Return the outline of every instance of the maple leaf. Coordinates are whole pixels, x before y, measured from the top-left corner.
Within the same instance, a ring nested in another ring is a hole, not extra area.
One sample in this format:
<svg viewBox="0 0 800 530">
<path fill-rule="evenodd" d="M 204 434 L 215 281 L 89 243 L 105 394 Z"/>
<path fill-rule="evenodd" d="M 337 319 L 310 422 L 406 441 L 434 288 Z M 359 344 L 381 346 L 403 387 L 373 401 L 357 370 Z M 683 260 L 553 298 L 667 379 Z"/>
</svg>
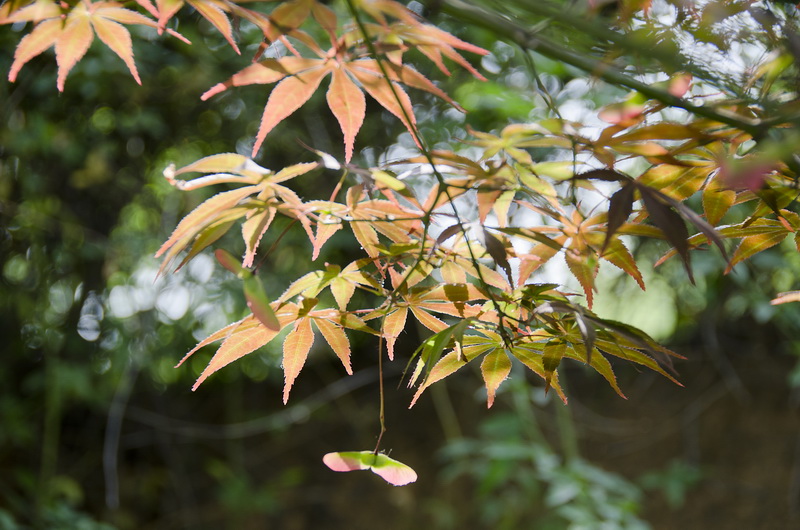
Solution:
<svg viewBox="0 0 800 530">
<path fill-rule="evenodd" d="M 184 250 L 190 246 L 188 255 L 179 266 L 179 268 L 195 255 L 212 244 L 231 228 L 235 221 L 243 218 L 242 235 L 245 245 L 245 253 L 241 263 L 244 268 L 253 265 L 258 245 L 278 212 L 300 221 L 312 242 L 311 222 L 303 213 L 303 204 L 294 192 L 281 183 L 309 172 L 318 167 L 318 163 L 302 163 L 287 167 L 276 173 L 260 166 L 245 156 L 232 153 L 225 153 L 204 158 L 177 170 L 171 166 L 164 171 L 165 178 L 173 185 L 184 190 L 191 190 L 218 184 L 237 184 L 243 187 L 216 194 L 204 202 L 182 219 L 171 235 L 157 252 L 155 257 L 166 256 L 160 270 L 164 270 Z M 189 181 L 176 179 L 180 175 L 193 172 L 209 173 Z"/>
<path fill-rule="evenodd" d="M 326 96 L 328 105 L 338 122 L 343 133 L 345 142 L 345 161 L 349 162 L 352 156 L 355 138 L 363 123 L 366 108 L 364 91 L 400 120 L 414 136 L 416 123 L 410 100 L 400 84 L 427 91 L 459 108 L 447 95 L 421 74 L 406 66 L 390 65 L 387 70 L 388 79 L 384 77 L 377 62 L 372 59 L 351 60 L 334 47 L 317 59 L 293 57 L 262 60 L 245 68 L 225 82 L 217 84 L 202 95 L 200 99 L 205 100 L 231 87 L 255 84 L 277 84 L 268 98 L 251 156 L 257 155 L 268 133 L 277 125 L 307 102 L 325 77 L 332 74 L 332 80 Z"/>
<path fill-rule="evenodd" d="M 156 27 L 156 22 L 134 11 L 125 8 L 117 2 L 94 2 L 83 0 L 70 9 L 62 21 L 62 11 L 54 1 L 39 0 L 26 7 L 13 13 L 5 19 L 5 23 L 31 21 L 36 24 L 33 30 L 21 40 L 15 51 L 14 59 L 9 72 L 8 80 L 14 83 L 20 70 L 28 61 L 54 46 L 58 67 L 57 86 L 59 91 L 63 91 L 66 78 L 73 67 L 84 57 L 96 34 L 100 40 L 123 60 L 137 83 L 142 84 L 134 61 L 131 36 L 123 24 L 134 24 Z M 175 32 L 169 32 L 176 37 L 184 38 Z"/>
<path fill-rule="evenodd" d="M 286 337 L 284 341 L 282 365 L 284 369 L 285 381 L 283 393 L 283 401 L 285 405 L 288 400 L 290 390 L 303 367 L 314 340 L 314 336 L 309 318 L 300 318 L 295 323 L 293 328 Z"/>
<path fill-rule="evenodd" d="M 203 347 L 216 341 L 224 340 L 192 388 L 193 392 L 212 374 L 231 363 L 253 352 L 267 344 L 277 336 L 280 330 L 286 327 L 296 318 L 297 308 L 294 304 L 287 304 L 280 308 L 274 302 L 272 308 L 277 316 L 279 323 L 279 330 L 271 329 L 264 326 L 254 315 L 250 315 L 213 333 L 190 350 L 177 365 L 178 367 Z"/>
<path fill-rule="evenodd" d="M 398 65 L 402 64 L 402 54 L 409 49 L 416 48 L 427 57 L 446 75 L 451 75 L 442 59 L 443 55 L 463 67 L 479 80 L 486 80 L 467 60 L 455 50 L 459 49 L 480 55 L 487 55 L 489 51 L 464 41 L 441 29 L 422 22 L 416 14 L 403 5 L 391 0 L 359 0 L 357 4 L 358 8 L 370 15 L 379 24 L 364 24 L 368 38 L 375 38 L 374 46 L 379 50 L 386 50 L 386 55 L 392 63 Z M 354 44 L 362 40 L 361 27 L 345 34 L 345 41 Z M 398 19 L 392 23 L 387 22 L 386 16 Z"/>
<path fill-rule="evenodd" d="M 157 27 L 160 34 L 167 29 L 166 26 L 169 21 L 186 3 L 190 5 L 220 32 L 237 54 L 241 53 L 233 38 L 233 28 L 226 14 L 236 9 L 236 5 L 225 0 L 184 0 L 156 0 L 155 5 L 149 0 L 135 0 L 157 19 Z"/>
</svg>

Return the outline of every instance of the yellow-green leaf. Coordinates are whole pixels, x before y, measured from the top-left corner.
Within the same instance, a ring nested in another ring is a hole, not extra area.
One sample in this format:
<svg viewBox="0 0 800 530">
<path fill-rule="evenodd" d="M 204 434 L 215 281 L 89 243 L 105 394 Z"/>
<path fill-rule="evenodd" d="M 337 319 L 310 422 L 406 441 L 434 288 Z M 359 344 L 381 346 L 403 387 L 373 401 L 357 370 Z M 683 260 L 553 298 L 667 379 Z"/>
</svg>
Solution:
<svg viewBox="0 0 800 530">
<path fill-rule="evenodd" d="M 751 236 L 743 238 L 733 255 L 725 273 L 729 273 L 736 264 L 760 252 L 778 244 L 785 239 L 789 232 L 783 228 L 770 233 Z"/>
<path fill-rule="evenodd" d="M 554 373 L 555 373 L 562 359 L 566 353 L 567 349 L 566 343 L 559 341 L 549 341 L 544 347 L 542 353 L 542 365 L 544 372 L 546 386 L 545 387 L 545 393 L 550 388 Z"/>
<path fill-rule="evenodd" d="M 500 385 L 508 376 L 511 370 L 511 361 L 503 349 L 498 348 L 485 356 L 481 364 L 481 371 L 487 390 L 487 408 L 491 407 L 494 401 L 497 389 Z"/>
<path fill-rule="evenodd" d="M 715 177 L 706 187 L 703 192 L 702 198 L 703 206 L 707 221 L 713 225 L 717 224 L 735 203 L 737 192 L 724 188 Z"/>
</svg>

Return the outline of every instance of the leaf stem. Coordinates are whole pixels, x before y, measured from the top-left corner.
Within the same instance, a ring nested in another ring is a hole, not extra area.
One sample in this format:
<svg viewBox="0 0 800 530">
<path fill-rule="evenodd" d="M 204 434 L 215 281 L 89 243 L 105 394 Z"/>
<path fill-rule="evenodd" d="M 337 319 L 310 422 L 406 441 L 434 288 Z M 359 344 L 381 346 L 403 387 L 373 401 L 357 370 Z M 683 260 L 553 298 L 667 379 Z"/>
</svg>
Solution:
<svg viewBox="0 0 800 530">
<path fill-rule="evenodd" d="M 379 418 L 380 424 L 380 432 L 378 436 L 374 452 L 377 456 L 383 436 L 386 431 L 385 420 L 385 398 L 384 385 L 383 362 L 383 356 L 382 347 L 384 339 L 381 337 L 379 338 L 378 351 L 379 389 L 380 397 Z"/>
</svg>

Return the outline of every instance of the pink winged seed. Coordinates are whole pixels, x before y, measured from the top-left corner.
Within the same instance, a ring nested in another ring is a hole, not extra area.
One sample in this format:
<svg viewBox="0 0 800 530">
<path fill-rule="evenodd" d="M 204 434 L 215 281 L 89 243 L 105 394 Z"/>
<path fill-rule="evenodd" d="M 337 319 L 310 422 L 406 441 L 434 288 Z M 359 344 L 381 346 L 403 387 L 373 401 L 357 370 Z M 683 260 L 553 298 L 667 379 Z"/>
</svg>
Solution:
<svg viewBox="0 0 800 530">
<path fill-rule="evenodd" d="M 418 477 L 416 473 L 411 467 L 389 458 L 384 455 L 378 455 L 383 457 L 386 461 L 380 462 L 380 465 L 373 465 L 371 468 L 372 472 L 378 475 L 389 483 L 395 486 L 402 486 L 416 481 Z"/>
<path fill-rule="evenodd" d="M 332 470 L 338 472 L 346 472 L 358 470 L 364 470 L 369 469 L 369 466 L 363 463 L 360 458 L 349 455 L 345 453 L 334 452 L 326 454 L 323 458 L 324 464 Z"/>
</svg>

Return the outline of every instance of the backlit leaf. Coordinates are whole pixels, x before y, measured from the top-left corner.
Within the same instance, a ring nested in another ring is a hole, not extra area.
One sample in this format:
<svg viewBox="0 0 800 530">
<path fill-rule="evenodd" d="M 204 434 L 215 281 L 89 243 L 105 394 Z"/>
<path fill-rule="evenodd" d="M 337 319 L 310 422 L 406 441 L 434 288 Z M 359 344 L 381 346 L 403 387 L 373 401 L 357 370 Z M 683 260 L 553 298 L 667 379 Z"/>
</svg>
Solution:
<svg viewBox="0 0 800 530">
<path fill-rule="evenodd" d="M 275 86 L 270 95 L 263 113 L 261 122 L 252 153 L 253 158 L 257 154 L 268 133 L 278 124 L 293 113 L 310 99 L 322 80 L 330 71 L 326 68 L 317 68 L 302 72 L 282 80 Z"/>
<path fill-rule="evenodd" d="M 634 348 L 621 346 L 619 340 L 615 341 L 611 340 L 598 338 L 596 342 L 597 347 L 600 351 L 628 361 L 643 365 L 650 369 L 659 373 L 678 385 L 683 386 L 672 376 L 663 369 L 653 358 L 642 352 Z"/>
<path fill-rule="evenodd" d="M 696 193 L 705 182 L 708 170 L 704 168 L 690 168 L 665 164 L 661 164 L 650 168 L 637 179 L 638 184 L 652 188 L 669 197 L 678 201 L 684 200 Z"/>
<path fill-rule="evenodd" d="M 1 18 L 4 13 L 0 10 L 0 20 L 4 23 L 27 22 L 38 22 L 47 19 L 61 16 L 61 11 L 57 3 L 53 0 L 37 0 L 19 9 L 19 5 L 24 2 L 18 2 L 16 6 L 14 1 L 4 2 L 3 8 L 11 8 L 10 15 L 5 19 Z"/>
<path fill-rule="evenodd" d="M 379 241 L 377 232 L 370 222 L 358 220 L 350 221 L 350 226 L 356 238 L 361 246 L 368 255 L 373 258 L 377 258 L 379 254 L 378 245 Z"/>
<path fill-rule="evenodd" d="M 399 307 L 386 315 L 383 320 L 382 331 L 384 337 L 386 341 L 388 357 L 391 361 L 394 357 L 394 345 L 398 337 L 405 327 L 408 311 L 408 307 Z"/>
<path fill-rule="evenodd" d="M 283 349 L 283 365 L 285 381 L 283 396 L 283 404 L 287 403 L 290 391 L 293 384 L 303 367 L 314 340 L 314 336 L 309 318 L 302 318 L 297 320 L 293 328 L 285 338 Z"/>
<path fill-rule="evenodd" d="M 618 267 L 634 279 L 642 290 L 645 290 L 645 285 L 641 274 L 633 256 L 620 240 L 616 239 L 611 242 L 607 247 L 601 257 Z"/>
<path fill-rule="evenodd" d="M 70 71 L 79 60 L 84 56 L 92 42 L 94 36 L 87 11 L 83 4 L 78 4 L 70 13 L 62 31 L 55 43 L 56 59 L 58 66 L 57 86 L 59 91 L 63 91 L 66 78 Z"/>
<path fill-rule="evenodd" d="M 420 323 L 431 331 L 438 332 L 448 327 L 445 323 L 428 312 L 416 306 L 409 306 L 413 314 Z"/>
<path fill-rule="evenodd" d="M 243 279 L 250 276 L 250 271 L 246 269 L 240 264 L 239 260 L 226 250 L 222 249 L 217 249 L 214 254 L 218 262 L 225 268 L 240 278 Z"/>
<path fill-rule="evenodd" d="M 209 376 L 220 369 L 252 352 L 268 343 L 277 336 L 278 332 L 261 326 L 240 330 L 237 330 L 224 341 L 196 382 L 192 388 L 194 392 Z"/>
<path fill-rule="evenodd" d="M 223 211 L 236 205 L 239 201 L 258 190 L 257 186 L 249 186 L 221 193 L 215 195 L 201 204 L 185 217 L 181 221 L 165 243 L 160 248 L 155 255 L 156 259 L 181 240 L 191 236 L 199 231 Z"/>
<path fill-rule="evenodd" d="M 532 371 L 547 381 L 548 376 L 544 368 L 542 351 L 544 346 L 543 345 L 538 350 L 528 344 L 516 346 L 511 350 L 511 354 Z M 562 389 L 558 380 L 558 372 L 556 371 L 549 374 L 549 388 L 554 389 L 564 403 L 566 404 L 568 400 Z"/>
<path fill-rule="evenodd" d="M 293 75 L 317 67 L 320 63 L 319 59 L 295 57 L 286 57 L 279 59 L 265 59 L 246 67 L 234 75 L 228 80 L 212 87 L 201 96 L 201 100 L 205 101 L 211 97 L 230 88 L 255 84 L 269 84 L 277 82 L 289 75 Z"/>
<path fill-rule="evenodd" d="M 60 19 L 54 19 L 46 20 L 38 24 L 29 34 L 22 38 L 15 51 L 14 56 L 14 60 L 9 71 L 8 80 L 11 82 L 15 82 L 18 73 L 23 65 L 55 44 L 62 31 L 63 23 Z"/>
<path fill-rule="evenodd" d="M 215 173 L 232 172 L 239 173 L 244 170 L 249 171 L 253 171 L 264 174 L 269 173 L 269 170 L 258 165 L 246 156 L 234 153 L 223 153 L 205 157 L 175 171 L 174 175 L 178 175 L 192 172 L 209 173 Z"/>
<path fill-rule="evenodd" d="M 703 192 L 702 198 L 703 206 L 707 221 L 713 225 L 718 224 L 723 217 L 735 203 L 736 197 L 736 191 L 725 189 L 715 177 L 706 187 Z"/>
<path fill-rule="evenodd" d="M 349 163 L 353 153 L 354 140 L 364 120 L 366 109 L 366 101 L 363 93 L 350 79 L 343 69 L 334 69 L 329 89 L 327 93 L 327 101 L 330 108 L 337 120 L 344 135 L 345 147 L 345 162 Z"/>
<path fill-rule="evenodd" d="M 350 300 L 355 292 L 356 284 L 341 277 L 338 277 L 331 281 L 330 289 L 335 299 L 340 310 L 345 311 Z"/>
<path fill-rule="evenodd" d="M 176 272 L 179 270 L 197 255 L 222 237 L 234 224 L 236 220 L 223 220 L 212 223 L 205 228 L 195 237 L 191 247 L 184 257 L 181 262 L 176 268 Z"/>
<path fill-rule="evenodd" d="M 228 17 L 220 6 L 225 4 L 218 4 L 214 2 L 199 0 L 188 0 L 189 4 L 193 7 L 221 33 L 231 46 L 235 50 L 237 54 L 241 53 L 233 38 L 233 29 Z"/>
<path fill-rule="evenodd" d="M 545 393 L 549 390 L 554 375 L 562 359 L 566 353 L 567 347 L 566 343 L 559 341 L 549 341 L 544 347 L 542 353 L 542 367 L 543 367 L 546 386 L 545 387 Z"/>
<path fill-rule="evenodd" d="M 773 305 L 776 305 L 793 302 L 800 302 L 800 291 L 790 291 L 781 293 L 774 299 L 769 302 Z"/>
<path fill-rule="evenodd" d="M 483 232 L 485 246 L 487 251 L 498 266 L 502 268 L 505 271 L 508 278 L 509 284 L 513 283 L 510 265 L 508 261 L 506 248 L 500 240 L 489 232 L 488 230 L 484 229 Z"/>
<path fill-rule="evenodd" d="M 566 262 L 570 271 L 576 278 L 582 286 L 587 302 L 587 306 L 591 309 L 593 302 L 593 296 L 595 288 L 595 276 L 597 272 L 597 265 L 596 261 L 588 256 L 579 256 L 568 250 L 565 255 Z"/>
<path fill-rule="evenodd" d="M 736 264 L 747 259 L 760 252 L 776 245 L 784 240 L 789 232 L 784 230 L 777 230 L 770 233 L 752 236 L 743 238 L 733 255 L 725 273 L 729 273 Z"/>
<path fill-rule="evenodd" d="M 478 188 L 477 198 L 478 212 L 479 220 L 481 224 L 485 223 L 486 218 L 494 206 L 495 200 L 501 195 L 502 191 L 501 189 L 485 188 Z"/>
<path fill-rule="evenodd" d="M 407 94 L 398 83 L 389 81 L 376 74 L 353 68 L 347 68 L 358 80 L 366 91 L 381 105 L 400 120 L 410 132 L 412 137 L 416 143 L 418 143 L 416 131 L 416 119 L 413 112 L 411 101 Z"/>
<path fill-rule="evenodd" d="M 257 249 L 261 239 L 268 229 L 275 217 L 276 209 L 268 207 L 262 211 L 256 213 L 244 222 L 242 226 L 242 233 L 245 244 L 245 254 L 242 262 L 242 266 L 250 268 L 253 264 Z"/>
<path fill-rule="evenodd" d="M 120 57 L 125 63 L 137 83 L 141 86 L 141 81 L 133 57 L 132 42 L 130 34 L 124 26 L 116 22 L 97 16 L 91 19 L 93 28 L 100 40 Z"/>
<path fill-rule="evenodd" d="M 228 325 L 210 335 L 200 342 L 181 359 L 176 366 L 176 368 L 180 366 L 193 354 L 204 346 L 225 338 L 237 331 L 243 331 L 247 329 L 255 327 L 258 325 L 254 317 L 251 315 L 241 320 Z"/>
<path fill-rule="evenodd" d="M 485 356 L 481 364 L 481 372 L 486 385 L 487 393 L 487 408 L 491 407 L 494 401 L 496 392 L 501 383 L 507 378 L 511 370 L 511 361 L 503 349 L 498 348 Z"/>
<path fill-rule="evenodd" d="M 665 204 L 648 188 L 641 188 L 641 193 L 643 201 L 652 221 L 664 234 L 672 246 L 676 249 L 682 260 L 691 282 L 694 282 L 690 261 L 688 241 L 688 231 L 682 218 Z"/>
<path fill-rule="evenodd" d="M 350 360 L 350 344 L 346 334 L 341 328 L 322 318 L 312 320 L 321 333 L 328 344 L 341 361 L 347 373 L 352 376 L 352 370 Z"/>
</svg>

